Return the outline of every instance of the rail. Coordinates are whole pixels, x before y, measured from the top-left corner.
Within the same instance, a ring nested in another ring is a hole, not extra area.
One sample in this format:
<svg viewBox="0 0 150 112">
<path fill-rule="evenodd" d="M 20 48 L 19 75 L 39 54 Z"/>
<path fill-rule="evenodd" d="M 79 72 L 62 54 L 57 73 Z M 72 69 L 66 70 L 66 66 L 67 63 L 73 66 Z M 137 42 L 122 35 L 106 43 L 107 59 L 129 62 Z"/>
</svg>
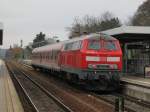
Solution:
<svg viewBox="0 0 150 112">
<path fill-rule="evenodd" d="M 40 87 L 40 90 L 46 94 L 46 95 L 52 99 L 53 99 L 54 102 L 66 112 L 73 112 L 69 107 L 64 104 L 56 97 L 48 91 L 38 83 L 31 78 L 25 73 L 22 71 L 18 69 L 18 72 L 20 72 L 20 74 L 24 75 L 24 76 L 37 86 L 39 89 Z M 35 105 L 33 103 L 31 99 L 21 84 L 15 75 L 13 71 L 10 70 L 13 75 L 13 76 L 17 82 L 24 92 L 26 96 L 27 96 L 31 103 L 34 108 L 35 108 L 36 112 L 39 112 Z M 16 65 L 15 67 L 17 68 Z"/>
</svg>

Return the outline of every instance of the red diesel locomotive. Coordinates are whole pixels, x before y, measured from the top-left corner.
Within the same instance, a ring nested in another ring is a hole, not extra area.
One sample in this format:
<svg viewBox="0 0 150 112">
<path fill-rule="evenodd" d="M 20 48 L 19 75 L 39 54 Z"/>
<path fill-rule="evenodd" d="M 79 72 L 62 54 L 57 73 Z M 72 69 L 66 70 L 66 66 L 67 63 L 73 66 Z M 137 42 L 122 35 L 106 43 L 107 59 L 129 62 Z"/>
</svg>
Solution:
<svg viewBox="0 0 150 112">
<path fill-rule="evenodd" d="M 52 72 L 56 72 L 60 75 L 66 79 L 76 83 L 84 85 L 87 88 L 91 90 L 112 90 L 116 89 L 119 85 L 119 74 L 122 69 L 122 53 L 119 42 L 118 40 L 112 37 L 105 34 L 99 33 L 94 33 L 96 34 L 86 35 L 66 41 L 61 42 L 41 47 L 37 48 L 35 48 L 32 52 L 32 64 L 33 68 L 37 68 L 50 70 Z"/>
</svg>

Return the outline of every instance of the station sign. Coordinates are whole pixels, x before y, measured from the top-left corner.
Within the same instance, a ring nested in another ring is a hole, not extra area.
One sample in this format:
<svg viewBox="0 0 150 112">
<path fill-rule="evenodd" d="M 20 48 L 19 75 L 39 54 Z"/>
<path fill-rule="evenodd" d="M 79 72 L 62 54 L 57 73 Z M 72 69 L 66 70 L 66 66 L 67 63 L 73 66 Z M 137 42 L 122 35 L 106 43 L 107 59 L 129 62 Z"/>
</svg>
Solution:
<svg viewBox="0 0 150 112">
<path fill-rule="evenodd" d="M 3 39 L 3 25 L 0 21 L 0 45 L 2 45 Z"/>
<path fill-rule="evenodd" d="M 0 30 L 0 45 L 2 45 L 3 37 L 3 30 Z"/>
</svg>

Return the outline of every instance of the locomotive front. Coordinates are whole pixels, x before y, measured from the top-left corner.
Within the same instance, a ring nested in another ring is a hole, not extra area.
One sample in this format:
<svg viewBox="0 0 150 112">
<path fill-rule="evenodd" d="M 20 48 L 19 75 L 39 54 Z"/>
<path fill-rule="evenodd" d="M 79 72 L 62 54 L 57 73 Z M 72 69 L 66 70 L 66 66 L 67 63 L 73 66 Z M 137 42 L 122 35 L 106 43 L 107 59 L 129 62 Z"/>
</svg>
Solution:
<svg viewBox="0 0 150 112">
<path fill-rule="evenodd" d="M 83 54 L 84 59 L 82 63 L 83 66 L 82 66 L 85 71 L 84 72 L 86 80 L 88 80 L 89 86 L 91 86 L 91 88 L 96 87 L 98 91 L 99 90 L 111 90 L 115 89 L 119 87 L 119 74 L 122 69 L 122 53 L 120 45 L 118 40 L 110 36 L 103 34 L 99 34 L 101 35 L 96 35 L 89 38 L 85 40 L 84 45 L 85 43 L 85 46 L 82 52 L 83 52 L 84 56 Z M 82 76 L 84 76 L 83 74 Z"/>
</svg>

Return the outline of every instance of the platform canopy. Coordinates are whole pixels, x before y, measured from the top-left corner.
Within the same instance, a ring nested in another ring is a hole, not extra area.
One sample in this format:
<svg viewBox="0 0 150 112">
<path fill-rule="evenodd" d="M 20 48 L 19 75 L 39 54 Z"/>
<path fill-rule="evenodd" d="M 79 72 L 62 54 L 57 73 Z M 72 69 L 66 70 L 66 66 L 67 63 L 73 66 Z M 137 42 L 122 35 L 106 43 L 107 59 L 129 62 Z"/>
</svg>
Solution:
<svg viewBox="0 0 150 112">
<path fill-rule="evenodd" d="M 4 24 L 0 23 L 0 45 L 2 45 L 3 37 L 3 25 Z"/>
<path fill-rule="evenodd" d="M 108 30 L 101 32 L 112 36 L 113 36 L 118 39 L 121 41 L 119 42 L 127 43 L 125 42 L 130 42 L 145 41 L 150 41 L 150 27 L 140 26 L 124 26 L 120 27 Z"/>
</svg>

